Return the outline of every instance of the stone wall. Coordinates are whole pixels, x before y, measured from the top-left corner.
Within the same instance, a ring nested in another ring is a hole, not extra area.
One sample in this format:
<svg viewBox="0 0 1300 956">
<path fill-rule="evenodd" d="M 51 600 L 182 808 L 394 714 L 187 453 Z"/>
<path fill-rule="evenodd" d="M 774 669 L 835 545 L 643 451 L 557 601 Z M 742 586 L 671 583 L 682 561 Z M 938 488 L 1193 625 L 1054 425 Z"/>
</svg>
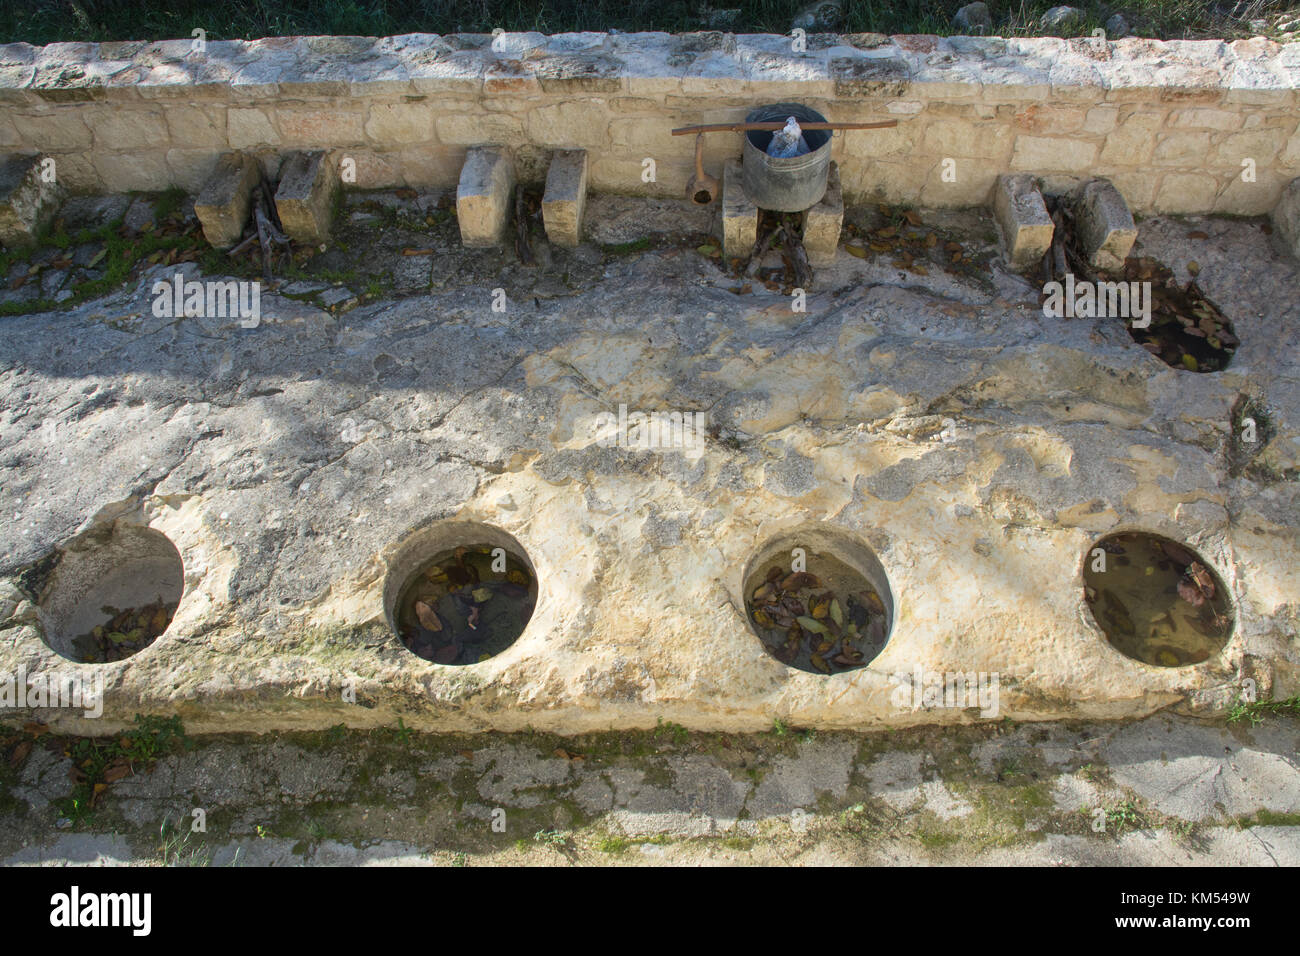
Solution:
<svg viewBox="0 0 1300 956">
<path fill-rule="evenodd" d="M 53 155 L 61 184 L 82 192 L 199 188 L 223 149 L 256 151 L 274 176 L 281 155 L 296 148 L 327 148 L 338 160 L 353 159 L 356 187 L 453 186 L 468 146 L 489 143 L 513 147 L 523 180 L 541 181 L 551 148 L 587 148 L 591 157 L 591 186 L 597 191 L 681 196 L 691 171 L 693 140 L 668 135 L 673 126 L 740 119 L 755 105 L 796 99 L 839 121 L 900 120 L 897 129 L 837 133 L 833 148 L 847 197 L 940 206 L 981 205 L 999 172 L 1029 171 L 1043 176 L 1049 189 L 1098 174 L 1112 179 L 1135 211 L 1261 214 L 1273 208 L 1287 182 L 1300 174 L 1300 44 L 1281 45 L 1267 40 L 1174 42 L 857 35 L 809 37 L 806 52 L 793 52 L 787 36 L 708 34 L 534 34 L 296 38 L 211 42 L 196 50 L 190 41 L 0 45 L 0 150 Z M 712 134 L 705 155 L 712 172 L 740 151 L 738 134 Z M 655 181 L 643 182 L 646 158 L 655 160 Z"/>
</svg>

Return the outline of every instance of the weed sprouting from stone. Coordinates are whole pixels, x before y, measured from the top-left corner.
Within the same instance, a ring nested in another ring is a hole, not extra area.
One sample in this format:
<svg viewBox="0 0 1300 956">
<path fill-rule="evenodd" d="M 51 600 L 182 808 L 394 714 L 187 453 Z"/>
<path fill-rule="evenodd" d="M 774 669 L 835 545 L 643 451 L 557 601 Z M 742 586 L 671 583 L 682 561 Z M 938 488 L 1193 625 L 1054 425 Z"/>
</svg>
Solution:
<svg viewBox="0 0 1300 956">
<path fill-rule="evenodd" d="M 1251 702 L 1239 698 L 1228 708 L 1227 721 L 1232 724 L 1245 723 L 1252 727 L 1259 725 L 1266 716 L 1281 716 L 1300 717 L 1300 694 L 1282 699 L 1267 699 Z"/>
</svg>

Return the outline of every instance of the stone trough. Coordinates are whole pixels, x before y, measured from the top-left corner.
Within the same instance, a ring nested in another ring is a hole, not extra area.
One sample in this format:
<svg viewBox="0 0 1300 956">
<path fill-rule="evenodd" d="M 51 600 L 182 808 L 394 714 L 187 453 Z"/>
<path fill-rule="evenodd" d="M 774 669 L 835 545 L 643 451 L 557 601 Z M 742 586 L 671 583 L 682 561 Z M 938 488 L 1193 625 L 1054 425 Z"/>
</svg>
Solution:
<svg viewBox="0 0 1300 956">
<path fill-rule="evenodd" d="M 740 296 L 710 259 L 675 247 L 601 259 L 578 287 L 536 298 L 510 280 L 506 311 L 495 310 L 492 284 L 453 284 L 431 294 L 375 301 L 339 315 L 268 292 L 256 329 L 230 319 L 155 317 L 149 304 L 158 266 L 119 292 L 67 311 L 8 318 L 11 345 L 2 368 L 5 527 L 0 673 L 104 675 L 104 719 L 64 707 L 38 715 L 65 728 L 106 733 L 140 712 L 181 713 L 194 731 L 404 724 L 428 730 L 545 729 L 566 733 L 673 722 L 704 729 L 763 730 L 776 718 L 801 727 L 858 728 L 995 719 L 1120 718 L 1173 706 L 1213 712 L 1244 693 L 1296 693 L 1298 437 L 1295 266 L 1250 222 L 1205 220 L 1200 241 L 1175 219 L 1143 222 L 1138 246 L 1182 271 L 1195 255 L 1203 287 L 1229 310 L 1242 342 L 1230 368 L 1208 376 L 1172 370 L 1135 345 L 1119 322 L 1044 318 L 1035 289 L 994 262 L 986 284 L 944 276 L 901 280 L 896 270 L 839 253 L 801 313 L 777 292 Z M 1230 595 L 1234 624 L 1224 650 L 1195 666 L 1160 667 L 1130 659 L 1109 644 L 1084 600 L 1083 571 L 1103 534 L 1147 530 L 1195 549 Z M 487 661 L 452 667 L 425 662 L 403 647 L 391 628 L 392 600 L 414 559 L 467 523 L 520 549 L 539 581 L 539 602 L 519 640 Z M 746 574 L 774 548 L 827 547 L 872 575 L 891 606 L 888 642 L 868 666 L 830 677 L 791 669 L 766 653 L 744 613 Z M 79 557 L 92 542 L 144 539 L 174 545 L 184 575 L 180 605 L 162 638 L 122 662 L 77 666 L 63 656 L 60 576 L 149 579 L 153 550 Z M 1244 395 L 1269 414 L 1261 442 L 1244 445 L 1236 416 Z M 704 415 L 701 431 L 671 426 L 648 448 L 645 413 Z M 956 675 L 997 698 L 946 694 Z M 593 252 L 553 252 L 573 270 Z"/>
<path fill-rule="evenodd" d="M 845 729 L 1000 720 L 1136 718 L 1169 707 L 1214 714 L 1241 697 L 1300 693 L 1300 308 L 1296 301 L 1296 62 L 1273 46 L 1105 45 L 1105 58 L 1072 42 L 857 37 L 793 62 L 764 38 L 645 39 L 509 36 L 491 41 L 335 38 L 316 74 L 290 53 L 216 44 L 190 114 L 170 94 L 184 56 L 164 44 L 97 51 L 86 84 L 48 89 L 50 51 L 6 47 L 2 98 L 29 153 L 6 164 L 0 218 L 6 247 L 36 241 L 60 204 L 64 185 L 38 176 L 46 152 L 86 191 L 119 189 L 137 145 L 223 117 L 192 156 L 176 144 L 137 189 L 185 183 L 210 244 L 227 249 L 245 237 L 253 189 L 273 182 L 276 214 L 293 239 L 367 265 L 379 253 L 334 213 L 367 185 L 375 207 L 455 208 L 454 237 L 397 226 L 430 247 L 383 251 L 386 273 L 419 272 L 409 289 L 362 296 L 337 286 L 317 298 L 281 284 L 262 290 L 260 318 L 159 313 L 155 284 L 208 279 L 194 262 L 148 265 L 117 290 L 60 310 L 4 318 L 7 347 L 0 359 L 0 675 L 53 675 L 104 688 L 102 719 L 73 706 L 22 710 L 72 733 L 111 733 L 139 713 L 180 713 L 192 732 L 404 725 L 428 731 L 545 730 L 566 734 L 677 723 L 700 730 Z M 724 119 L 779 92 L 813 100 L 828 117 L 912 116 L 868 155 L 837 139 L 824 198 L 802 216 L 817 283 L 798 297 L 746 286 L 680 239 L 700 222 L 721 241 L 723 262 L 749 254 L 759 222 L 733 151 L 709 157 L 723 168 L 721 203 L 705 220 L 681 197 L 685 170 L 643 154 L 684 116 Z M 1173 369 L 1136 344 L 1118 318 L 1049 318 L 1025 272 L 1050 253 L 1055 229 L 1043 195 L 1069 197 L 1088 264 L 1103 270 L 1140 251 L 1199 284 L 1228 317 L 1240 343 L 1227 368 L 1206 375 Z M 1195 556 L 1227 621 L 1223 647 L 1194 664 L 1145 663 L 1111 644 L 1089 599 L 1090 566 L 1111 535 L 1152 533 Z M 399 641 L 396 607 L 424 561 L 466 542 L 506 548 L 531 571 L 538 598 L 521 636 L 498 653 L 452 667 L 420 658 Z M 829 675 L 786 666 L 762 645 L 747 607 L 756 567 L 783 554 L 830 554 L 870 583 L 883 605 L 883 644 L 861 667 Z M 840 247 L 844 222 L 901 195 L 916 219 L 945 224 L 982 263 L 978 274 L 909 272 Z M 77 664 L 70 643 L 103 606 L 165 598 L 179 605 L 161 637 L 120 662 Z M 519 183 L 543 186 L 541 266 L 523 270 L 508 249 Z M 1225 79 L 1188 91 L 1157 72 L 1167 53 L 1192 74 L 1217 56 Z M 1245 148 L 1259 153 L 1257 191 L 1235 185 Z M 618 208 L 631 233 L 604 246 L 602 212 Z M 1062 169 L 1059 143 L 1069 141 L 1091 160 Z M 423 98 L 451 89 L 466 98 L 435 109 Z M 1164 212 L 1274 217 L 1182 220 Z M 534 97 L 516 117 L 504 96 Z"/>
</svg>

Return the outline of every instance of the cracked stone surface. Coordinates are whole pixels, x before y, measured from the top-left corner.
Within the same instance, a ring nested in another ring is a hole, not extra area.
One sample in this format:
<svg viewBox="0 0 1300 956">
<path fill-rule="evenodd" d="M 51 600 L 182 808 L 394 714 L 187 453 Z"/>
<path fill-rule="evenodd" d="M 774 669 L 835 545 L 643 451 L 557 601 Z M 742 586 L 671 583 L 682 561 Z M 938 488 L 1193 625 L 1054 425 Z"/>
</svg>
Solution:
<svg viewBox="0 0 1300 956">
<path fill-rule="evenodd" d="M 962 710 L 898 707 L 890 674 L 998 672 L 1001 716 L 1023 719 L 1134 717 L 1175 705 L 1194 711 L 1224 707 L 1248 677 L 1280 697 L 1300 690 L 1300 483 L 1300 320 L 1296 263 L 1274 249 L 1256 221 L 1145 219 L 1135 252 L 1160 258 L 1185 282 L 1195 260 L 1200 285 L 1231 319 L 1242 344 L 1228 370 L 1206 376 L 1171 370 L 1137 347 L 1117 320 L 1045 319 L 1034 287 L 996 267 L 980 280 L 911 274 L 843 254 L 819 273 L 802 314 L 780 293 L 739 294 L 713 261 L 672 243 L 629 255 L 554 250 L 554 270 L 571 269 L 571 287 L 501 279 L 488 252 L 429 293 L 373 300 L 341 314 L 267 291 L 258 328 L 231 319 L 154 317 L 149 289 L 176 267 L 157 267 L 124 290 L 64 312 L 6 318 L 0 369 L 0 597 L 0 673 L 77 670 L 44 645 L 38 614 L 18 589 L 20 574 L 75 534 L 117 522 L 145 523 L 169 536 L 184 558 L 186 591 L 167 634 L 130 660 L 106 666 L 105 720 L 92 722 L 66 710 L 40 715 L 61 729 L 108 733 L 139 712 L 182 713 L 192 732 L 392 726 L 399 716 L 416 730 L 544 730 L 568 733 L 653 726 L 662 718 L 699 730 L 764 730 L 778 716 L 796 726 L 842 729 L 970 720 Z M 527 631 L 506 653 L 466 668 L 439 667 L 412 656 L 385 627 L 381 599 L 387 560 L 411 531 L 447 519 L 496 524 L 523 544 L 540 577 L 541 597 Z M 825 522 L 869 545 L 886 569 L 898 612 L 889 643 L 871 667 L 830 678 L 789 670 L 764 652 L 742 617 L 741 574 L 751 555 L 779 533 Z M 1191 668 L 1152 668 L 1127 659 L 1106 644 L 1082 601 L 1079 567 L 1089 543 L 1115 528 L 1143 528 L 1191 543 L 1216 568 L 1235 602 L 1238 626 L 1223 655 Z M 712 435 L 698 453 L 601 446 L 593 423 L 622 404 L 636 411 L 705 411 Z M 1269 410 L 1272 438 L 1244 450 L 1232 430 L 1232 411 L 1244 394 Z M 970 245 L 988 244 L 986 219 L 943 213 Z M 625 781 L 652 808 L 658 797 L 653 783 Z M 492 310 L 495 287 L 506 288 L 507 311 Z"/>
<path fill-rule="evenodd" d="M 202 738 L 109 786 L 89 812 L 67 818 L 68 774 L 63 742 L 43 735 L 22 761 L 0 761 L 0 865 L 122 864 L 301 865 L 392 865 L 793 863 L 1293 866 L 1300 862 L 1300 809 L 1296 797 L 1300 720 L 1273 717 L 1257 728 L 1160 714 L 1137 722 L 989 725 L 859 734 L 785 730 L 758 735 L 692 734 L 676 728 L 563 737 L 541 734 L 422 735 L 391 729 Z M 206 829 L 163 841 L 160 828 L 190 819 L 203 808 Z M 1226 767 L 1212 788 L 1193 783 L 1203 761 Z M 973 752 L 1017 755 L 985 766 Z"/>
</svg>

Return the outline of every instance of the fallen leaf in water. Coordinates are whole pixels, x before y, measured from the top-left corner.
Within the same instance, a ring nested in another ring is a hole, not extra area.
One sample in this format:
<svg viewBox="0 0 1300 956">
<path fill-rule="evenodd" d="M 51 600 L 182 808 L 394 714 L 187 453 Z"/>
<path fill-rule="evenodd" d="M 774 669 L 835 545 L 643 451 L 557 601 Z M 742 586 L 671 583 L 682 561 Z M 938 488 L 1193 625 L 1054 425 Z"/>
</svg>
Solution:
<svg viewBox="0 0 1300 956">
<path fill-rule="evenodd" d="M 827 662 L 818 654 L 811 654 L 810 661 L 815 668 L 820 671 L 827 674 L 831 674 L 831 669 Z"/>
<path fill-rule="evenodd" d="M 842 610 L 837 600 L 833 598 L 830 602 L 829 611 L 831 618 L 837 626 L 843 626 L 843 615 Z"/>
<path fill-rule="evenodd" d="M 460 652 L 460 647 L 454 643 L 443 646 L 434 652 L 434 662 L 442 664 L 449 664 L 455 661 Z"/>
<path fill-rule="evenodd" d="M 1208 599 L 1213 599 L 1215 592 L 1215 586 L 1213 578 L 1206 567 L 1198 562 L 1192 562 L 1187 569 L 1188 574 L 1204 596 Z"/>
<path fill-rule="evenodd" d="M 517 569 L 510 569 L 507 574 L 507 581 L 512 584 L 527 588 L 530 584 L 530 578 L 523 572 Z"/>
<path fill-rule="evenodd" d="M 818 588 L 822 586 L 820 580 L 814 575 L 806 571 L 792 573 L 781 582 L 780 587 L 781 591 L 791 591 L 809 588 Z"/>
<path fill-rule="evenodd" d="M 810 611 L 813 618 L 820 620 L 825 619 L 829 613 L 829 603 L 828 596 L 824 595 L 810 599 Z"/>
<path fill-rule="evenodd" d="M 853 256 L 864 260 L 867 256 L 867 250 L 855 244 L 846 244 L 844 247 L 846 252 Z"/>
<path fill-rule="evenodd" d="M 874 612 L 878 614 L 884 614 L 885 608 L 880 598 L 874 590 L 868 591 L 863 594 L 864 603 Z"/>
<path fill-rule="evenodd" d="M 775 595 L 776 589 L 774 583 L 770 582 L 766 582 L 754 591 L 751 598 L 754 603 L 766 603 L 769 599 Z"/>
<path fill-rule="evenodd" d="M 753 612 L 754 621 L 762 628 L 769 629 L 775 626 L 772 618 L 764 611 L 756 608 Z"/>
<path fill-rule="evenodd" d="M 489 600 L 493 595 L 492 590 L 486 587 L 481 587 L 472 590 L 471 595 L 475 601 L 481 604 Z"/>
<path fill-rule="evenodd" d="M 819 621 L 810 617 L 802 616 L 797 618 L 797 623 L 804 629 L 817 634 L 825 635 L 829 634 L 828 628 Z"/>
<path fill-rule="evenodd" d="M 1190 371 L 1195 372 L 1199 370 L 1199 365 L 1195 357 L 1188 353 L 1184 353 L 1182 357 L 1182 363 L 1184 367 Z"/>
<path fill-rule="evenodd" d="M 1203 605 L 1205 601 L 1205 597 L 1195 583 L 1186 578 L 1182 578 L 1178 581 L 1177 588 L 1177 592 L 1180 598 L 1194 607 L 1199 607 Z"/>
<path fill-rule="evenodd" d="M 417 601 L 414 606 L 417 617 L 422 627 L 429 631 L 438 632 L 442 630 L 442 625 L 440 619 L 433 607 L 422 601 Z"/>
</svg>

